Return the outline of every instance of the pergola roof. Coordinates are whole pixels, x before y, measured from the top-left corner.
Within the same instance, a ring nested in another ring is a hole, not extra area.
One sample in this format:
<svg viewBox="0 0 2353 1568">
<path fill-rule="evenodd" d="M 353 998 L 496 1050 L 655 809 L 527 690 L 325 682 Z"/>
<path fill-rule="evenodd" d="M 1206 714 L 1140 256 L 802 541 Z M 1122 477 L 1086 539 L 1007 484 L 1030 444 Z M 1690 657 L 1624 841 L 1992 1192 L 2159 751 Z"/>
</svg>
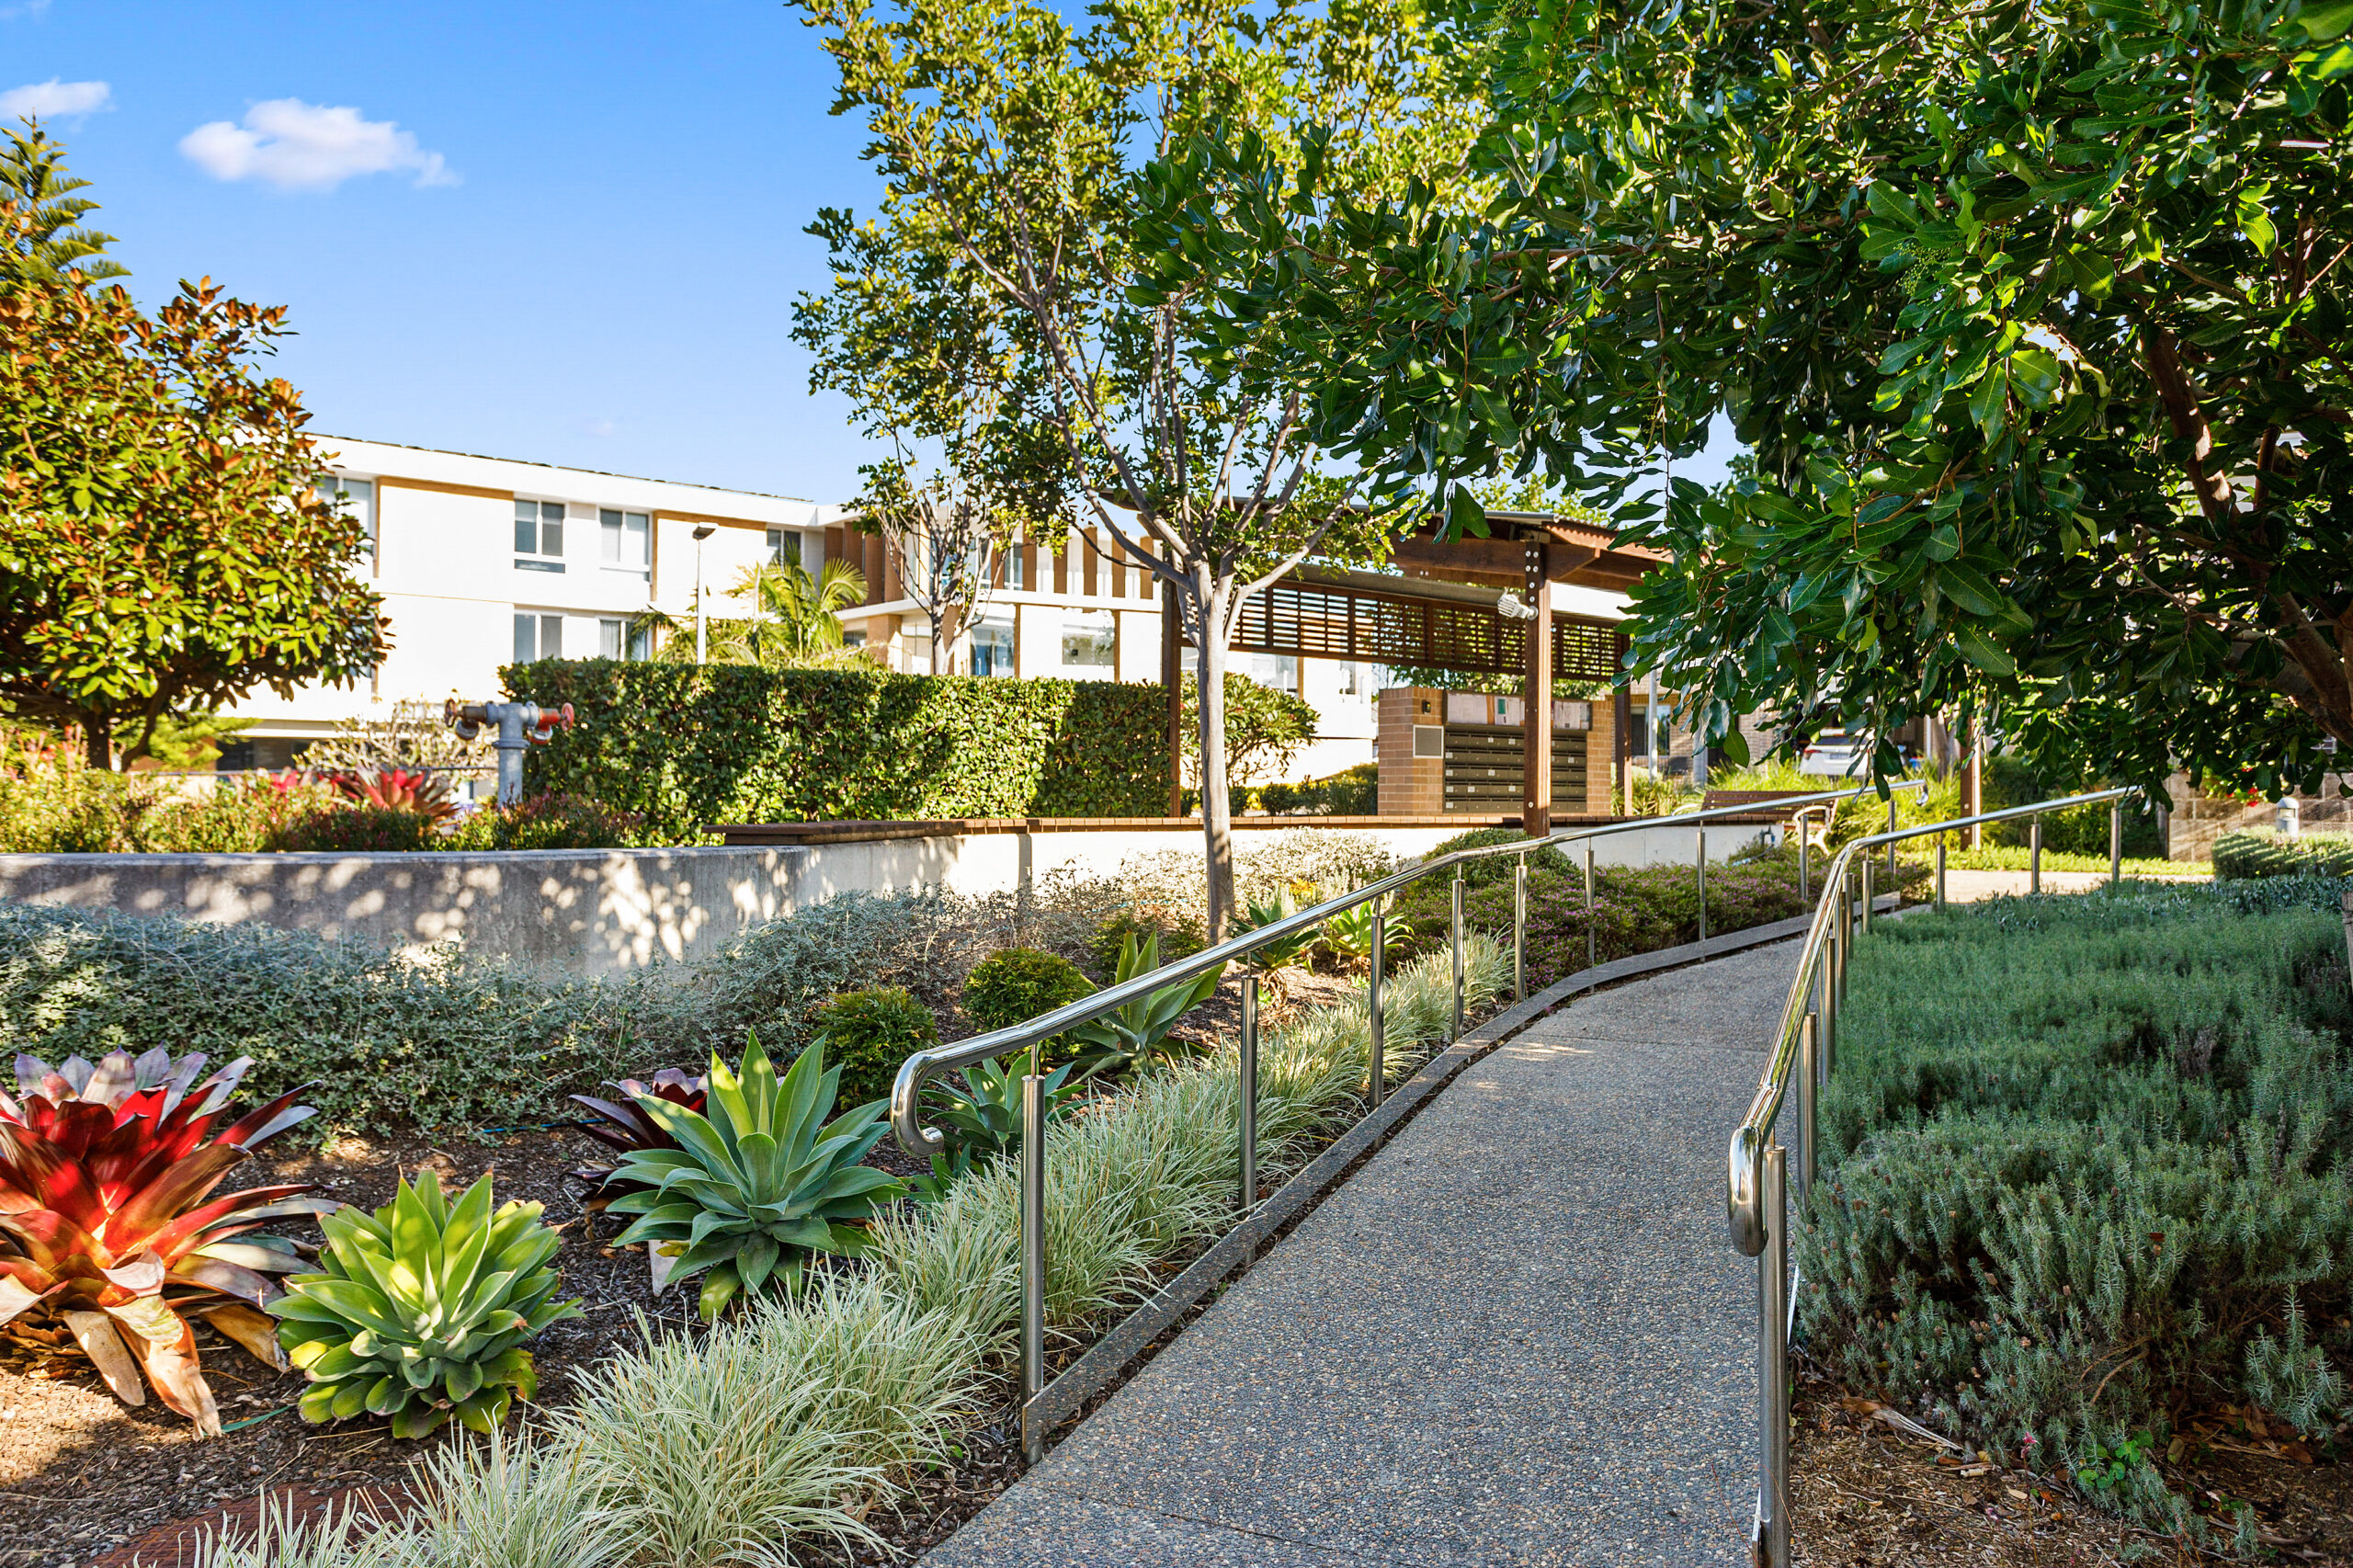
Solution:
<svg viewBox="0 0 2353 1568">
<path fill-rule="evenodd" d="M 1642 547 L 1614 544 L 1612 530 L 1553 514 L 1490 511 L 1486 516 L 1492 537 L 1439 541 L 1435 528 L 1419 531 L 1392 545 L 1392 561 L 1410 577 L 1509 587 L 1525 583 L 1527 543 L 1541 542 L 1551 546 L 1551 580 L 1617 592 L 1628 591 L 1646 571 L 1666 559 L 1663 553 Z"/>
</svg>

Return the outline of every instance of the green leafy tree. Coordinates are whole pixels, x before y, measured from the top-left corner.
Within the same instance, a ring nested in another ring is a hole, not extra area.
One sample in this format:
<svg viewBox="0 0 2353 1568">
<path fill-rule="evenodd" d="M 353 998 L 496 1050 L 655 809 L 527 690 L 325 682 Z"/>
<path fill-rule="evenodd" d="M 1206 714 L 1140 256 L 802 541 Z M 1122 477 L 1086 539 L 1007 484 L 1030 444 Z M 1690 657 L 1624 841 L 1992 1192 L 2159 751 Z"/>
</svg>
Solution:
<svg viewBox="0 0 2353 1568">
<path fill-rule="evenodd" d="M 2154 783 L 2179 759 L 2275 789 L 2317 779 L 2325 734 L 2353 743 L 2353 562 L 2347 308 L 2353 206 L 2347 139 L 2353 4 L 2317 0 L 2225 8 L 2078 0 L 2024 9 L 1838 0 L 1826 7 L 1620 9 L 1576 3 L 1480 10 L 1495 112 L 1471 161 L 1494 198 L 1475 212 L 1424 188 L 1390 202 L 1337 201 L 1305 169 L 1288 201 L 1248 209 L 1248 227 L 1207 219 L 1222 194 L 1267 182 L 1274 162 L 1235 135 L 1172 156 L 1136 231 L 1183 284 L 1279 256 L 1290 270 L 1268 296 L 1221 299 L 1232 336 L 1283 335 L 1257 362 L 1268 385 L 1316 383 L 1324 436 L 1396 486 L 1440 495 L 1456 528 L 1478 527 L 1472 481 L 1539 468 L 1675 559 L 1637 591 L 1636 665 L 1692 694 L 1705 736 L 1739 759 L 1736 713 L 1774 706 L 1803 734 L 1832 724 L 1879 735 L 1878 769 L 1897 765 L 1888 733 L 1915 714 L 1972 708 L 2030 752 Z M 1754 473 L 1714 494 L 1672 474 L 1723 416 L 1755 454 Z"/>
<path fill-rule="evenodd" d="M 11 224 L 0 247 L 0 279 L 23 278 L 53 285 L 75 281 L 95 282 L 128 276 L 128 270 L 102 255 L 115 236 L 81 226 L 81 220 L 99 206 L 95 200 L 74 195 L 90 183 L 65 174 L 63 146 L 47 136 L 36 120 L 27 118 L 25 131 L 0 127 L 9 141 L 0 151 L 0 199 L 15 205 L 20 222 Z"/>
<path fill-rule="evenodd" d="M 1279 136 L 1294 117 L 1349 124 L 1356 131 L 1330 177 L 1357 190 L 1382 189 L 1422 163 L 1456 163 L 1469 120 L 1446 112 L 1464 100 L 1417 7 L 1406 3 L 1247 6 L 1226 0 L 1190 0 L 1176 7 L 1108 0 L 1077 25 L 1046 6 L 961 0 L 879 10 L 861 0 L 800 0 L 841 71 L 837 110 L 861 116 L 887 195 L 875 241 L 913 257 L 895 275 L 917 285 L 883 324 L 907 346 L 938 318 L 980 324 L 1028 415 L 1054 442 L 1031 453 L 1043 489 L 1068 483 L 1087 516 L 1176 594 L 1178 620 L 1196 649 L 1211 920 L 1215 932 L 1233 907 L 1233 855 L 1222 710 L 1227 645 L 1247 600 L 1309 553 L 1378 554 L 1379 525 L 1354 505 L 1355 475 L 1330 466 L 1311 433 L 1313 398 L 1302 389 L 1253 381 L 1246 346 L 1228 342 L 1212 301 L 1226 291 L 1266 292 L 1280 277 L 1282 262 L 1240 256 L 1238 268 L 1161 286 L 1155 260 L 1131 241 L 1145 161 L 1211 125 L 1230 123 Z"/>
<path fill-rule="evenodd" d="M 81 730 L 91 767 L 112 767 L 118 746 L 138 756 L 170 714 L 218 710 L 264 686 L 289 697 L 301 682 L 357 680 L 380 660 L 388 644 L 379 597 L 352 573 L 369 544 L 360 523 L 311 494 L 317 465 L 299 395 L 283 379 L 261 379 L 249 362 L 283 330 L 284 312 L 228 299 L 208 279 L 182 290 L 150 318 L 120 290 L 17 278 L 0 288 L 0 699 L 22 718 Z M 24 210 L 0 201 L 0 226 L 24 233 Z"/>
</svg>

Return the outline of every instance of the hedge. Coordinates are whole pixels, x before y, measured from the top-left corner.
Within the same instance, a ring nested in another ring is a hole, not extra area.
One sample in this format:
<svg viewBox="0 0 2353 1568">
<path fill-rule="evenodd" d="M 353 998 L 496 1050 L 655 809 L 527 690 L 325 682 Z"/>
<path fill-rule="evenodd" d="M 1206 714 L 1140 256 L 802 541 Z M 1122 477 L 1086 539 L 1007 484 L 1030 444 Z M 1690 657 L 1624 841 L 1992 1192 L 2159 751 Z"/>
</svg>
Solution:
<svg viewBox="0 0 2353 1568">
<path fill-rule="evenodd" d="M 711 665 L 595 660 L 544 660 L 501 669 L 506 691 L 546 707 L 572 703 L 577 723 L 526 756 L 526 790 L 582 795 L 642 816 L 651 833 L 690 839 L 716 822 L 1163 815 L 1168 790 L 1165 696 L 1158 686 Z"/>
<path fill-rule="evenodd" d="M 2262 829 L 2223 834 L 2212 849 L 2215 876 L 2223 880 L 2316 874 L 2329 876 L 2353 875 L 2353 834 L 2325 833 L 2283 839 L 2275 830 Z"/>
</svg>

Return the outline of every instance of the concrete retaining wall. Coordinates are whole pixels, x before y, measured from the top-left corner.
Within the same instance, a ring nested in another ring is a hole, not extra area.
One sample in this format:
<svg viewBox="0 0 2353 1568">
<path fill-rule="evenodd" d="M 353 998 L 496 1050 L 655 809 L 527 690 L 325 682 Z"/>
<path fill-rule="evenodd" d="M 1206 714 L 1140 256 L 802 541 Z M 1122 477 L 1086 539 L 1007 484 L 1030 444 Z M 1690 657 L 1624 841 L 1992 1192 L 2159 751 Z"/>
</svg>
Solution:
<svg viewBox="0 0 2353 1568">
<path fill-rule="evenodd" d="M 888 892 L 931 885 L 974 895 L 1034 885 L 1058 872 L 1105 877 L 1142 856 L 1199 849 L 1198 833 L 1113 829 L 948 835 L 796 846 L 474 853 L 0 856 L 0 900 L 222 922 L 253 922 L 394 948 L 457 941 L 472 951 L 592 974 L 701 956 L 749 927 L 846 892 Z M 1695 829 L 1665 824 L 1596 841 L 1598 865 L 1692 864 Z M 1393 856 L 1416 858 L 1461 829 L 1449 825 L 1340 829 L 1372 838 Z M 1710 859 L 1719 861 L 1771 829 L 1723 826 L 1709 834 Z M 1238 835 L 1245 857 L 1260 832 Z"/>
</svg>

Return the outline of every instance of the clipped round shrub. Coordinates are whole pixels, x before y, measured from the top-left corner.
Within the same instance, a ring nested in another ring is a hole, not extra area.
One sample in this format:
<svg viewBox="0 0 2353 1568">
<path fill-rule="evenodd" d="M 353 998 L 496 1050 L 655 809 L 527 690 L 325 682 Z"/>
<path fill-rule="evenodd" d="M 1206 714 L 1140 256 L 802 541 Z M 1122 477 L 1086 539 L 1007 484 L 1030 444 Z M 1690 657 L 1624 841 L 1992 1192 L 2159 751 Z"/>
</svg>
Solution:
<svg viewBox="0 0 2353 1568">
<path fill-rule="evenodd" d="M 962 999 L 963 1009 L 978 1029 L 988 1032 L 1021 1024 L 1091 994 L 1095 987 L 1074 963 L 1056 955 L 1030 949 L 1010 948 L 1000 950 L 973 968 L 968 977 Z"/>
<path fill-rule="evenodd" d="M 368 803 L 353 803 L 315 810 L 296 817 L 279 833 L 272 847 L 288 852 L 391 853 L 414 851 L 438 846 L 431 820 L 418 812 Z"/>
<path fill-rule="evenodd" d="M 879 987 L 838 993 L 814 1010 L 809 1022 L 813 1034 L 824 1040 L 828 1062 L 841 1070 L 836 1104 L 849 1108 L 887 1096 L 895 1075 L 907 1055 L 937 1041 L 937 1024 L 931 1012 L 904 987 Z"/>
<path fill-rule="evenodd" d="M 544 792 L 506 807 L 482 806 L 462 821 L 451 846 L 467 850 L 530 850 L 623 847 L 639 843 L 644 828 L 642 817 L 585 796 Z"/>
</svg>

